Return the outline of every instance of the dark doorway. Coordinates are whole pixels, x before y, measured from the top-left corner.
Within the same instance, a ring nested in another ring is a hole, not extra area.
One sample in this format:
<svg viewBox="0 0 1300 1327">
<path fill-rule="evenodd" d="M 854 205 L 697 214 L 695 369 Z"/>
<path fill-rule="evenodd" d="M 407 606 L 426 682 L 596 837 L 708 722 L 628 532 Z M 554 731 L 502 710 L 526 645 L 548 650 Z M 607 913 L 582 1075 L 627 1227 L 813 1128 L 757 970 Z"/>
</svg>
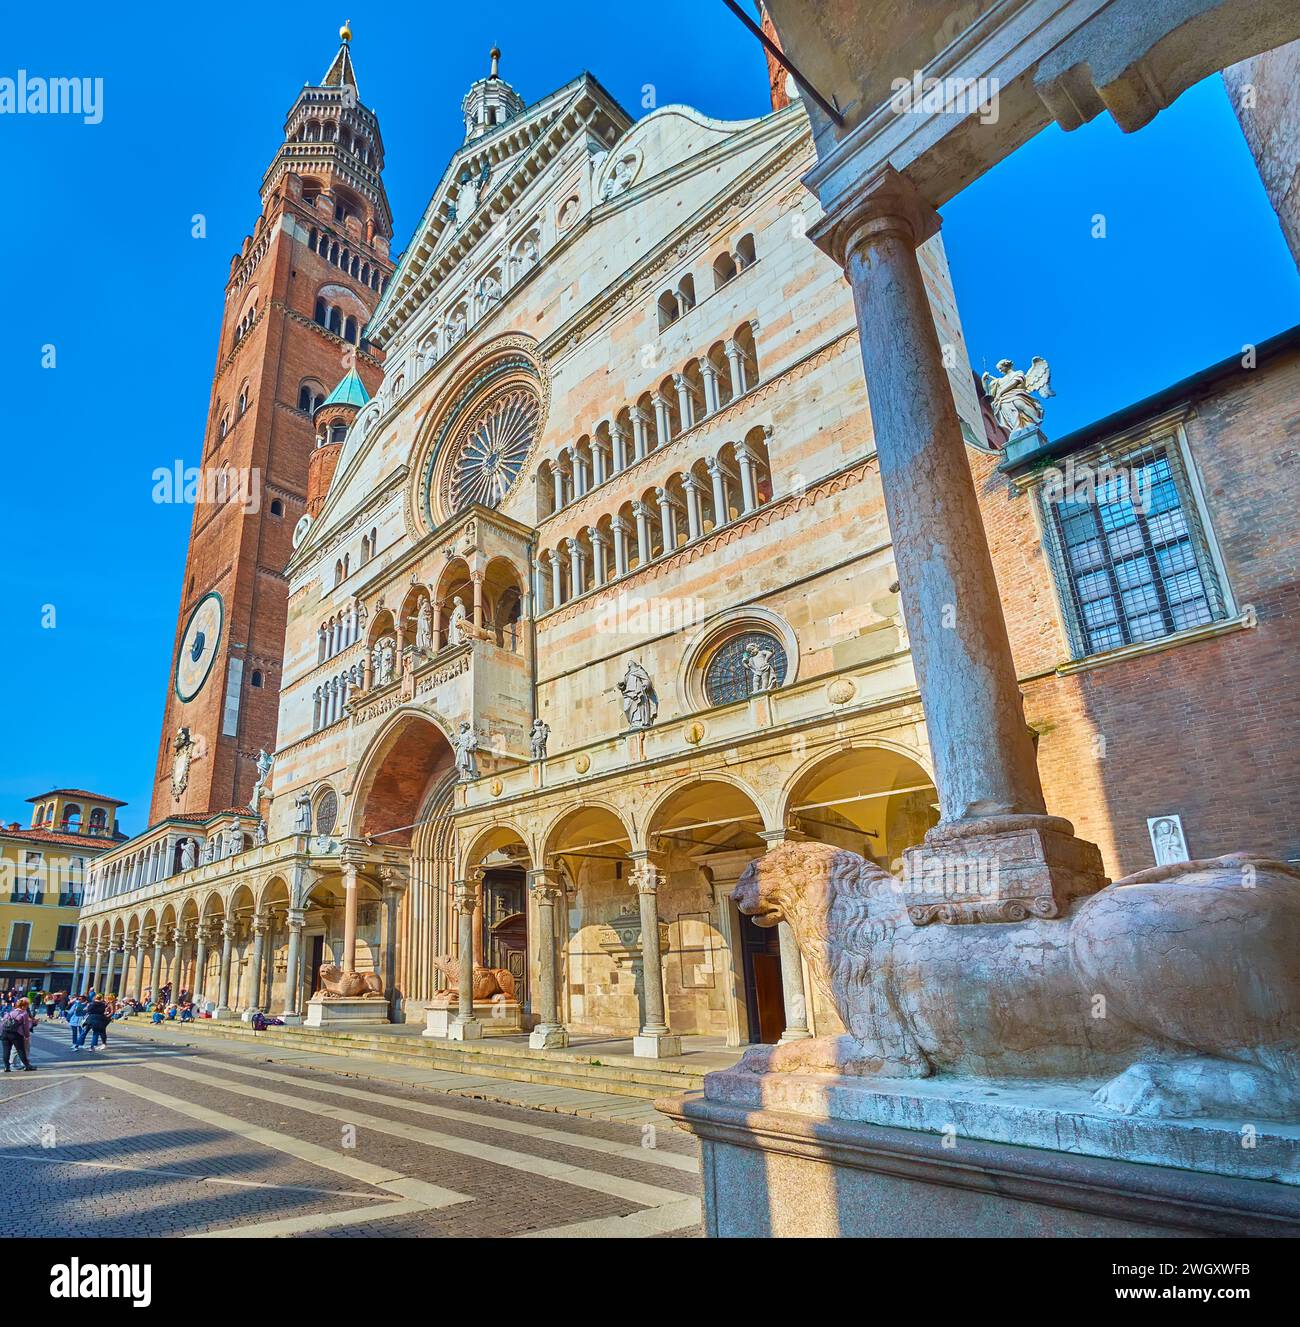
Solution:
<svg viewBox="0 0 1300 1327">
<path fill-rule="evenodd" d="M 508 969 L 515 980 L 515 996 L 521 1005 L 528 1007 L 527 977 L 528 973 L 526 893 L 526 872 L 517 868 L 487 870 L 484 878 L 483 939 L 484 967 Z"/>
<path fill-rule="evenodd" d="M 309 998 L 320 989 L 320 969 L 324 962 L 324 935 L 317 935 L 312 938 L 310 964 L 308 969 L 310 976 L 309 988 L 307 993 Z"/>
<path fill-rule="evenodd" d="M 778 931 L 776 927 L 758 927 L 750 917 L 738 913 L 745 995 L 748 1018 L 750 1041 L 772 1044 L 778 1041 L 786 1027 Z"/>
</svg>

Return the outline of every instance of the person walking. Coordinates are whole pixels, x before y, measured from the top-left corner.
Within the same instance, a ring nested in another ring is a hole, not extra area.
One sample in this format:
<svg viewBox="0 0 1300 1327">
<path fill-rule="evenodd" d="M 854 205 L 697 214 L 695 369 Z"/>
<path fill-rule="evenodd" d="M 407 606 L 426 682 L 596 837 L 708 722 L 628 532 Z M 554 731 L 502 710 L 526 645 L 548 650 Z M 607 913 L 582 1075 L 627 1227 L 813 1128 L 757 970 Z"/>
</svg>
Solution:
<svg viewBox="0 0 1300 1327">
<path fill-rule="evenodd" d="M 81 996 L 74 996 L 68 1007 L 66 1017 L 71 1031 L 72 1047 L 74 1051 L 81 1051 L 86 1031 L 84 1022 L 89 1002 Z"/>
<path fill-rule="evenodd" d="M 29 1000 L 25 997 L 18 999 L 15 1007 L 0 1022 L 0 1046 L 3 1050 L 3 1072 L 10 1072 L 12 1054 L 16 1049 L 24 1071 L 33 1071 L 35 1067 L 31 1064 L 28 1052 L 28 1045 L 34 1022 L 31 1016 Z"/>
<path fill-rule="evenodd" d="M 96 1050 L 101 1042 L 107 1047 L 108 1042 L 107 1031 L 110 1018 L 109 1007 L 103 999 L 92 997 L 84 1016 L 84 1025 L 91 1035 L 91 1051 Z M 83 1030 L 83 1044 L 85 1034 Z"/>
</svg>

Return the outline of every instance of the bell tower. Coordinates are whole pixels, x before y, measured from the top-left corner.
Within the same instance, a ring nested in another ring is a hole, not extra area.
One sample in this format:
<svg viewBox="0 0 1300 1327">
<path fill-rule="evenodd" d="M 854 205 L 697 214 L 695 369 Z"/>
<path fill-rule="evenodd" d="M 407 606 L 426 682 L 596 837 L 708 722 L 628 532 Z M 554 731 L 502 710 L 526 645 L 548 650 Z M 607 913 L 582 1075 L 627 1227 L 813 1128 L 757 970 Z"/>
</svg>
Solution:
<svg viewBox="0 0 1300 1327">
<path fill-rule="evenodd" d="M 260 184 L 261 214 L 230 264 L 215 367 L 152 797 L 151 824 L 171 815 L 201 816 L 247 804 L 257 775 L 259 750 L 274 751 L 287 605 L 286 565 L 292 553 L 293 531 L 308 507 L 309 466 L 317 438 L 312 416 L 339 381 L 353 372 L 371 395 L 382 377 L 382 355 L 363 334 L 394 267 L 388 254 L 393 220 L 382 180 L 384 150 L 377 117 L 362 103 L 351 53 L 351 28 L 343 25 L 339 48 L 320 83 L 303 87 L 287 116 L 281 143 Z"/>
</svg>

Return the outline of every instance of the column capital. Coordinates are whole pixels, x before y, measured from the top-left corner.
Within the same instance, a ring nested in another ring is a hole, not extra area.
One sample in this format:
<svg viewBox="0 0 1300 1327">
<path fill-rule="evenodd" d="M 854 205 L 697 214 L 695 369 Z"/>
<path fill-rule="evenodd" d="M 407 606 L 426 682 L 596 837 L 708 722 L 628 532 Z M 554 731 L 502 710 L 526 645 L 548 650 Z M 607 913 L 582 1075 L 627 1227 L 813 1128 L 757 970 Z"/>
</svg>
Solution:
<svg viewBox="0 0 1300 1327">
<path fill-rule="evenodd" d="M 378 874 L 381 885 L 385 891 L 404 893 L 409 885 L 409 874 L 401 867 L 390 865 L 384 865 L 379 868 Z"/>
<path fill-rule="evenodd" d="M 472 914 L 477 905 L 479 877 L 475 876 L 453 881 L 453 902 L 455 909 L 463 914 Z"/>
<path fill-rule="evenodd" d="M 527 875 L 528 889 L 541 904 L 552 905 L 566 894 L 563 879 L 558 868 L 550 867 L 529 869 Z"/>
<path fill-rule="evenodd" d="M 253 916 L 251 920 L 251 924 L 254 935 L 265 935 L 269 928 L 269 920 L 266 914 L 262 913 L 258 913 Z"/>
<path fill-rule="evenodd" d="M 287 912 L 287 923 L 291 930 L 301 931 L 305 924 L 305 914 L 303 910 L 290 908 Z"/>
<path fill-rule="evenodd" d="M 662 857 L 651 850 L 636 850 L 627 854 L 633 866 L 629 875 L 629 882 L 638 894 L 655 894 L 665 873 L 659 863 Z"/>
<path fill-rule="evenodd" d="M 908 177 L 888 165 L 875 175 L 863 180 L 839 198 L 826 214 L 809 232 L 809 238 L 842 268 L 856 247 L 873 236 L 891 232 L 903 235 L 915 248 L 937 233 L 941 226 L 941 219 L 933 206 L 925 200 Z"/>
</svg>

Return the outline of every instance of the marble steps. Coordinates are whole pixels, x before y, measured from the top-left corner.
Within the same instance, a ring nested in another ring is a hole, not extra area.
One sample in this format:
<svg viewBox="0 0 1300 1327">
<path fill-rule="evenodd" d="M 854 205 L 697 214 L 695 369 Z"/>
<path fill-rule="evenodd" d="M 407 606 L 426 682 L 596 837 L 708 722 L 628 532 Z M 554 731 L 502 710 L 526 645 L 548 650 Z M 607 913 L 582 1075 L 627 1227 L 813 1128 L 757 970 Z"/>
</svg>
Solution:
<svg viewBox="0 0 1300 1327">
<path fill-rule="evenodd" d="M 195 1040 L 212 1037 L 309 1053 L 364 1057 L 369 1060 L 458 1075 L 460 1093 L 475 1096 L 493 1080 L 565 1088 L 650 1101 L 667 1093 L 678 1094 L 702 1089 L 704 1073 L 714 1065 L 695 1066 L 679 1061 L 646 1062 L 627 1055 L 584 1055 L 580 1050 L 536 1051 L 523 1044 L 494 1038 L 474 1043 L 449 1043 L 410 1033 L 347 1031 L 291 1027 L 269 1028 L 257 1034 L 246 1024 L 230 1021 L 215 1023 L 204 1020 L 181 1028 L 166 1027 L 167 1039 L 192 1035 Z M 162 1030 L 150 1025 L 149 1033 Z M 462 1081 L 467 1077 L 480 1083 Z"/>
</svg>

